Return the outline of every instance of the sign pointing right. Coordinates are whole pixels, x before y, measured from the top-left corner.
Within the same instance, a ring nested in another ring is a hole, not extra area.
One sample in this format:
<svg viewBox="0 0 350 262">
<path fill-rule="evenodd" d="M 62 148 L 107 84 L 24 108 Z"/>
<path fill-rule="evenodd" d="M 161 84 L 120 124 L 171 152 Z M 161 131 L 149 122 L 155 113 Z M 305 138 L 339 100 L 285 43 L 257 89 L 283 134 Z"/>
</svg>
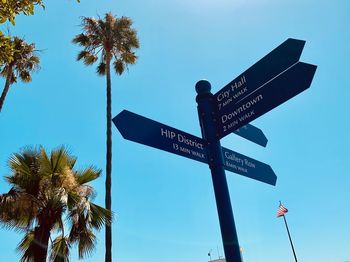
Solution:
<svg viewBox="0 0 350 262">
<path fill-rule="evenodd" d="M 289 38 L 284 42 L 236 78 L 229 83 L 214 95 L 215 106 L 219 113 L 228 107 L 230 107 L 242 98 L 248 95 L 267 82 L 294 64 L 299 61 L 303 49 L 306 41 Z"/>
<path fill-rule="evenodd" d="M 232 104 L 223 111 L 218 114 L 217 128 L 218 136 L 222 137 L 245 125 L 250 122 L 305 90 L 310 87 L 314 75 L 316 70 L 317 66 L 301 62 L 298 62 L 283 73 L 262 86 L 254 92 L 238 101 L 236 104 Z"/>
<path fill-rule="evenodd" d="M 222 148 L 223 160 L 224 168 L 229 171 L 263 182 L 274 186 L 276 183 L 277 177 L 272 169 L 269 165 L 243 155 L 223 147 Z"/>
<path fill-rule="evenodd" d="M 268 141 L 262 130 L 252 125 L 248 124 L 247 124 L 238 129 L 234 130 L 233 133 L 242 137 L 257 144 L 261 146 L 266 147 Z"/>
</svg>

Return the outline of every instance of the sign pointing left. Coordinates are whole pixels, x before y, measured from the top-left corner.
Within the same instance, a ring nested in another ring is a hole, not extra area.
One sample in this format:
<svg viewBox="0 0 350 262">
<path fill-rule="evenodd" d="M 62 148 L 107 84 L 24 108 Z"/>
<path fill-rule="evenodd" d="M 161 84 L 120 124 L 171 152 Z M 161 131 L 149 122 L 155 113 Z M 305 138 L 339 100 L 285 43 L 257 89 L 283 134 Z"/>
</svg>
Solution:
<svg viewBox="0 0 350 262">
<path fill-rule="evenodd" d="M 192 135 L 182 131 L 126 110 L 124 110 L 112 119 L 122 136 L 126 139 L 182 156 L 208 164 L 208 159 L 206 150 L 207 144 L 206 140 Z M 238 153 L 223 147 L 221 149 L 223 157 L 223 166 L 226 170 L 275 186 L 277 178 L 271 167 L 266 164 Z"/>
<path fill-rule="evenodd" d="M 197 137 L 182 131 L 147 118 L 126 110 L 124 110 L 112 119 L 113 122 L 123 137 L 123 138 L 162 150 L 189 158 L 200 162 L 207 163 L 207 159 L 205 141 Z"/>
</svg>

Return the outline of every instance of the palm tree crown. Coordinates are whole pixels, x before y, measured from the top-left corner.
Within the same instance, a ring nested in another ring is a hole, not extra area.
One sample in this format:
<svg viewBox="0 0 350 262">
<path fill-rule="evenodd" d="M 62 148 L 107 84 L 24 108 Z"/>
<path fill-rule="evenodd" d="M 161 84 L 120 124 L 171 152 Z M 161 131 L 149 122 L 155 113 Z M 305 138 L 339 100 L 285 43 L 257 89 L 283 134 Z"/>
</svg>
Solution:
<svg viewBox="0 0 350 262">
<path fill-rule="evenodd" d="M 0 222 L 7 227 L 23 231 L 25 235 L 19 244 L 17 249 L 22 254 L 21 261 L 27 261 L 42 262 L 46 261 L 49 245 L 50 261 L 69 261 L 69 248 L 74 244 L 78 244 L 79 257 L 82 258 L 93 250 L 96 238 L 92 229 L 100 229 L 106 222 L 111 223 L 111 212 L 89 201 L 94 197 L 94 189 L 87 184 L 99 177 L 101 172 L 92 166 L 80 171 L 74 169 L 76 158 L 71 156 L 64 147 L 60 147 L 48 155 L 44 149 L 28 148 L 19 153 L 13 154 L 9 161 L 11 174 L 5 178 L 13 186 L 8 193 L 0 195 Z M 56 238 L 49 243 L 53 231 Z"/>
<path fill-rule="evenodd" d="M 4 102 L 4 101 L 10 86 L 17 81 L 18 77 L 24 82 L 29 82 L 32 80 L 31 73 L 39 68 L 40 61 L 38 56 L 36 55 L 35 44 L 30 44 L 26 43 L 22 38 L 14 37 L 11 41 L 13 53 L 10 60 L 6 61 L 6 59 L 0 66 L 0 75 L 6 78 L 5 86 L 3 90 L 2 94 L 0 98 L 0 113 Z"/>
<path fill-rule="evenodd" d="M 85 65 L 91 65 L 97 61 L 99 54 L 101 59 L 97 68 L 97 73 L 100 75 L 105 75 L 107 71 L 107 65 L 114 58 L 113 66 L 116 73 L 120 75 L 122 74 L 129 64 L 134 64 L 138 58 L 132 49 L 139 48 L 139 43 L 136 32 L 132 27 L 132 21 L 130 18 L 126 17 L 117 18 L 110 13 L 107 13 L 104 20 L 87 17 L 82 18 L 82 25 L 84 32 L 77 35 L 72 42 L 80 45 L 85 48 L 77 55 L 77 60 L 83 60 Z"/>
</svg>

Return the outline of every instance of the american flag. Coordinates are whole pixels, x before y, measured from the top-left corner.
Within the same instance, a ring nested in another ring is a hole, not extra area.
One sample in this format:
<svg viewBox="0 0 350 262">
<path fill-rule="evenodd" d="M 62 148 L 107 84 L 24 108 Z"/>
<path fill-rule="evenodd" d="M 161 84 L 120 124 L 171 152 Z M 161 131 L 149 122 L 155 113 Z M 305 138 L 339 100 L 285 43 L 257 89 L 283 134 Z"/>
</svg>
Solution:
<svg viewBox="0 0 350 262">
<path fill-rule="evenodd" d="M 286 208 L 280 203 L 279 208 L 278 206 L 277 217 L 284 216 L 284 214 L 288 212 L 288 209 Z"/>
</svg>

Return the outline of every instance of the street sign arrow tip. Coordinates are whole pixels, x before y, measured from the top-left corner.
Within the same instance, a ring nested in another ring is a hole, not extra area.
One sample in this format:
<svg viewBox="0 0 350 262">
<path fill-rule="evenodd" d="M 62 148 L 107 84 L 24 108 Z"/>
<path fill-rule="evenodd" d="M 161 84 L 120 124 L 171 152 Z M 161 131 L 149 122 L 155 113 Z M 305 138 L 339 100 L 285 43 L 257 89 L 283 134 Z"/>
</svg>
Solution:
<svg viewBox="0 0 350 262">
<path fill-rule="evenodd" d="M 128 115 L 129 111 L 124 109 L 117 115 L 112 119 L 112 121 L 115 125 L 120 133 L 124 139 L 127 139 L 127 136 L 125 136 L 127 133 L 125 129 L 123 123 L 127 120 L 124 118 Z"/>
</svg>

